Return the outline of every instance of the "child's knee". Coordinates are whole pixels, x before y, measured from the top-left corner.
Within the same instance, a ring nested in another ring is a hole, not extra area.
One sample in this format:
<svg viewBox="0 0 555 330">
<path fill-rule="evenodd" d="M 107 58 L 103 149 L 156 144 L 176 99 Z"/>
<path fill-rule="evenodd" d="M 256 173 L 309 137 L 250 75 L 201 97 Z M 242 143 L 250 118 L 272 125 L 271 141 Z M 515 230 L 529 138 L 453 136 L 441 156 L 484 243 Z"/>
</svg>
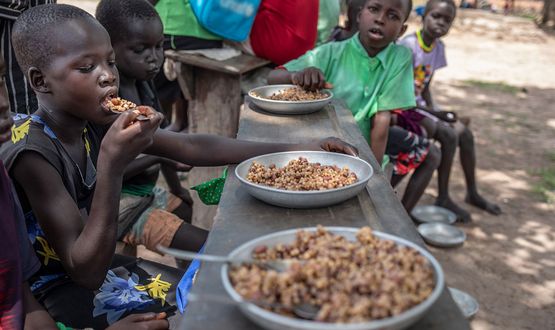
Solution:
<svg viewBox="0 0 555 330">
<path fill-rule="evenodd" d="M 458 137 L 456 131 L 452 128 L 448 126 L 444 125 L 438 125 L 437 138 L 437 140 L 443 145 L 448 146 L 452 146 L 456 147 L 458 143 Z"/>
</svg>

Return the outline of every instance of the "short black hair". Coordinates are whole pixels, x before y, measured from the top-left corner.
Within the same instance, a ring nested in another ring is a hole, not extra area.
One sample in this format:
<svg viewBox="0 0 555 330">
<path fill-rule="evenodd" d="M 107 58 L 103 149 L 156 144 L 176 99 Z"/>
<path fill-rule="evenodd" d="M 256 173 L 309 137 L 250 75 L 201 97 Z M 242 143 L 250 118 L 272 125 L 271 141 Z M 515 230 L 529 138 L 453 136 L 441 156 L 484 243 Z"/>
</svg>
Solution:
<svg viewBox="0 0 555 330">
<path fill-rule="evenodd" d="M 99 24 L 92 15 L 77 7 L 64 4 L 46 4 L 30 8 L 23 12 L 18 18 L 13 26 L 12 37 L 12 42 L 17 61 L 25 74 L 31 66 L 41 69 L 51 62 L 51 58 L 55 53 L 55 43 L 52 42 L 51 37 L 52 33 L 62 24 L 68 21 L 79 19 L 80 20 L 87 20 Z"/>
<path fill-rule="evenodd" d="M 423 16 L 424 18 L 431 10 L 433 6 L 439 3 L 445 3 L 449 5 L 453 8 L 453 9 L 456 16 L 457 6 L 454 1 L 455 0 L 430 0 L 426 3 L 425 10 Z"/>
<path fill-rule="evenodd" d="M 408 8 L 405 19 L 404 20 L 405 23 L 408 19 L 412 11 L 413 5 L 413 4 L 412 0 L 405 0 L 408 1 Z"/>
<path fill-rule="evenodd" d="M 360 1 L 354 0 L 350 0 L 348 3 L 349 9 L 350 11 L 351 6 L 351 2 L 355 7 L 356 10 L 356 6 L 359 6 L 358 10 L 355 15 L 355 18 L 357 14 L 358 16 L 358 11 L 360 11 L 365 5 L 367 1 L 371 1 L 369 0 Z M 412 0 L 406 0 L 404 1 L 408 1 L 408 6 L 407 10 L 406 15 L 403 21 L 406 22 L 408 19 L 412 10 L 413 6 Z"/>
<path fill-rule="evenodd" d="M 146 21 L 156 19 L 161 21 L 159 16 L 154 7 L 146 0 L 101 0 L 96 9 L 96 18 L 104 27 L 109 33 L 112 43 L 113 44 L 129 37 L 129 32 L 127 27 L 131 21 L 137 19 Z"/>
<path fill-rule="evenodd" d="M 356 27 L 356 23 L 357 17 L 360 12 L 368 0 L 348 0 L 347 3 L 347 18 L 346 29 L 349 30 L 353 27 L 353 23 Z"/>
</svg>

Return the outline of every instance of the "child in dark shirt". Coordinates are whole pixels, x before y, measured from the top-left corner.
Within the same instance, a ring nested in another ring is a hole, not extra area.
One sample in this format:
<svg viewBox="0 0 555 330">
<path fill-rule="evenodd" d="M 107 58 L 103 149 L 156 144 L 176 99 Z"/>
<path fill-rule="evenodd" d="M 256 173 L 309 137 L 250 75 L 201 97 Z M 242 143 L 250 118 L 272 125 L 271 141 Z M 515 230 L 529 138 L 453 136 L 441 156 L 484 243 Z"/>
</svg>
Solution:
<svg viewBox="0 0 555 330">
<path fill-rule="evenodd" d="M 13 30 L 13 42 L 18 61 L 36 93 L 39 105 L 35 115 L 17 117 L 11 141 L 0 148 L 0 154 L 13 180 L 26 216 L 28 231 L 42 264 L 33 284 L 34 292 L 41 291 L 44 304 L 54 318 L 72 326 L 102 328 L 137 310 L 160 311 L 172 305 L 175 292 L 174 285 L 181 276 L 176 270 L 137 259 L 122 265 L 114 254 L 117 237 L 117 217 L 123 174 L 130 163 L 141 153 L 152 154 L 195 166 L 217 166 L 236 163 L 260 154 L 293 150 L 324 150 L 356 153 L 352 147 L 337 139 L 329 138 L 314 142 L 298 144 L 258 143 L 202 134 L 183 134 L 157 129 L 164 117 L 149 107 L 141 107 L 150 120 L 136 121 L 138 115 L 134 110 L 115 115 L 103 104 L 118 94 L 119 79 L 109 35 L 99 22 L 82 10 L 70 5 L 44 5 L 26 11 L 18 19 Z M 197 250 L 204 243 L 189 241 Z M 176 325 L 177 320 L 170 317 L 170 324 Z"/>
<path fill-rule="evenodd" d="M 32 295 L 27 280 L 40 268 L 40 264 L 27 237 L 27 231 L 25 227 L 25 219 L 11 182 L 1 160 L 0 161 L 0 209 L 2 213 L 0 217 L 0 231 L 3 237 L 0 243 L 0 328 L 4 330 L 18 330 L 24 328 L 28 330 L 57 330 L 59 327 Z M 157 315 L 153 313 L 130 315 L 115 324 L 108 330 L 130 330 L 139 327 L 150 330 L 167 329 L 168 324 L 163 315 Z M 0 146 L 11 139 L 11 128 L 14 122 L 10 115 L 8 97 L 4 77 L 6 68 L 2 57 L 0 55 Z"/>
<path fill-rule="evenodd" d="M 142 244 L 155 252 L 158 245 L 167 246 L 183 249 L 190 249 L 195 247 L 188 244 L 191 240 L 204 242 L 207 234 L 205 230 L 190 225 L 192 201 L 186 189 L 182 187 L 175 169 L 169 166 L 177 164 L 169 159 L 148 155 L 141 155 L 128 166 L 125 173 L 120 204 L 118 238 L 132 246 Z M 138 104 L 150 106 L 158 112 L 162 112 L 152 80 L 160 71 L 163 61 L 163 50 L 162 46 L 164 39 L 162 22 L 153 6 L 145 0 L 102 0 L 98 5 L 95 16 L 108 32 L 114 50 L 120 78 L 119 96 Z M 155 185 L 161 168 L 169 188 L 169 192 Z"/>
</svg>

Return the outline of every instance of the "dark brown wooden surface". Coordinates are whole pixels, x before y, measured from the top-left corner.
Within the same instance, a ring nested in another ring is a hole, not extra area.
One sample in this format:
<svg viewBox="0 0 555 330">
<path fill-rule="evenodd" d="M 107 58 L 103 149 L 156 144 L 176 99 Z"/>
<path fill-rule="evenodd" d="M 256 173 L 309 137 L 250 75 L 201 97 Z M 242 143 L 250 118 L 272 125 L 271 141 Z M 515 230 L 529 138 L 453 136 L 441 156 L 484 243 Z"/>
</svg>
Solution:
<svg viewBox="0 0 555 330">
<path fill-rule="evenodd" d="M 238 75 L 246 73 L 252 70 L 266 65 L 270 63 L 270 61 L 246 54 L 242 54 L 224 61 L 220 61 L 208 58 L 202 55 L 196 54 L 185 53 L 181 51 L 167 50 L 164 55 L 172 60 L 193 66 L 221 72 L 229 74 L 236 74 Z"/>
<path fill-rule="evenodd" d="M 176 62 L 176 69 L 177 79 L 183 94 L 189 103 L 188 111 L 189 133 L 211 133 L 231 137 L 235 137 L 237 133 L 240 107 L 242 103 L 241 88 L 241 75 L 268 64 L 269 61 L 243 54 L 225 61 L 212 60 L 201 55 L 184 53 L 179 51 L 168 50 L 165 55 Z M 193 194 L 193 223 L 210 229 L 217 207 L 205 205 L 198 199 L 197 194 Z M 187 185 L 192 186 L 220 176 L 223 168 L 194 168 L 188 176 Z"/>
<path fill-rule="evenodd" d="M 233 173 L 234 168 L 230 168 L 229 174 L 210 235 L 206 244 L 206 253 L 225 255 L 244 242 L 272 232 L 294 228 L 320 225 L 328 225 L 358 227 L 369 225 L 374 229 L 398 235 L 424 246 L 412 222 L 396 197 L 391 187 L 386 180 L 367 144 L 363 139 L 349 111 L 335 101 L 332 106 L 313 114 L 296 116 L 279 116 L 251 110 L 247 105 L 242 108 L 238 139 L 271 142 L 298 142 L 329 136 L 338 136 L 359 148 L 361 158 L 370 162 L 376 172 L 367 185 L 367 189 L 354 198 L 338 205 L 325 208 L 303 210 L 274 207 L 257 200 L 246 193 Z M 182 329 L 259 329 L 259 327 L 245 318 L 236 306 L 212 303 L 193 302 L 187 308 Z M 423 318 L 409 329 L 469 329 L 469 325 L 446 290 L 438 301 Z M 220 277 L 220 265 L 204 263 L 197 276 L 193 291 L 198 294 L 213 294 L 226 295 Z"/>
</svg>

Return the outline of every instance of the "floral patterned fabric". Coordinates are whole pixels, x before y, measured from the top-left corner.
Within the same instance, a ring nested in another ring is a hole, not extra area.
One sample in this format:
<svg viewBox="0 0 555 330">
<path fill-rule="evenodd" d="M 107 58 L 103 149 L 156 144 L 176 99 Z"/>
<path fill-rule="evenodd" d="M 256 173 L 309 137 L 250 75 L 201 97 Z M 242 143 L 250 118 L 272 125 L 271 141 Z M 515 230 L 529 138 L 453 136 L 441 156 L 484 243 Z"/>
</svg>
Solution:
<svg viewBox="0 0 555 330">
<path fill-rule="evenodd" d="M 166 312 L 170 315 L 169 319 L 171 328 L 177 327 L 182 314 L 176 313 L 176 292 L 177 286 L 183 274 L 181 270 L 149 261 L 116 255 L 111 268 L 108 272 L 103 284 L 98 290 L 89 290 L 79 286 L 65 276 L 49 282 L 37 290 L 38 298 L 54 319 L 74 328 L 86 328 L 103 329 L 124 317 L 130 314 L 148 312 Z"/>
</svg>

